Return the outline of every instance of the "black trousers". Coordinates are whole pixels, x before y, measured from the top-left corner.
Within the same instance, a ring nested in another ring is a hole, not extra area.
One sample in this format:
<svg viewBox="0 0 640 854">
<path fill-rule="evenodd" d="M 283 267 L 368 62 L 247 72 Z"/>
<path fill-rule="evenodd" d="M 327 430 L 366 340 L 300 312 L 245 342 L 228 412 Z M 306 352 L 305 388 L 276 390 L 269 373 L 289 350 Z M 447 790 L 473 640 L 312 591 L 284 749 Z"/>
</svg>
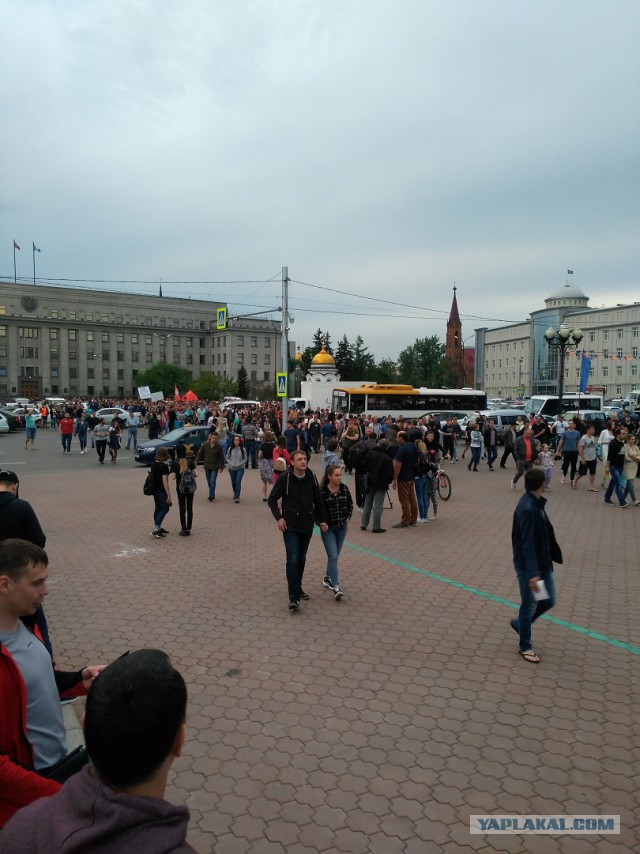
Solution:
<svg viewBox="0 0 640 854">
<path fill-rule="evenodd" d="M 193 515 L 193 505 L 194 493 L 185 494 L 177 490 L 180 522 L 182 530 L 191 530 Z"/>
</svg>

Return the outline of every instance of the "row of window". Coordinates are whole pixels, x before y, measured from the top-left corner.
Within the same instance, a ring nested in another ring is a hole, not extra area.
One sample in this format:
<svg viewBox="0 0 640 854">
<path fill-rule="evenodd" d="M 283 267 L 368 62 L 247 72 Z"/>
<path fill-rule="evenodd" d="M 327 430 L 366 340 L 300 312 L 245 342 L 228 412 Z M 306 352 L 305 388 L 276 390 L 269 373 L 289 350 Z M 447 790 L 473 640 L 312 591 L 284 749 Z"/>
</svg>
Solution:
<svg viewBox="0 0 640 854">
<path fill-rule="evenodd" d="M 82 319 L 75 310 L 63 311 L 56 309 L 45 309 L 45 319 L 60 319 L 74 321 L 81 319 L 86 322 L 97 322 L 106 323 L 110 322 L 109 313 L 101 312 L 85 312 Z M 112 322 L 122 324 L 126 322 L 135 325 L 146 325 L 150 326 L 154 324 L 153 316 L 129 315 L 125 319 L 125 315 L 112 315 Z M 179 329 L 182 321 L 178 318 L 168 319 L 164 317 L 156 318 L 157 324 L 162 327 L 171 326 Z M 191 329 L 196 328 L 192 319 L 186 319 L 184 328 Z M 197 328 L 207 329 L 207 321 L 202 320 L 197 322 Z M 0 304 L 0 315 L 6 315 L 6 306 Z"/>
<path fill-rule="evenodd" d="M 518 350 L 518 343 L 520 351 L 524 349 L 524 341 L 501 344 L 490 344 L 487 348 L 497 348 L 498 352 L 502 353 L 504 348 L 504 352 L 509 352 L 511 346 L 514 352 Z M 617 330 L 609 329 L 602 330 L 602 336 L 604 341 L 612 340 L 615 336 L 619 340 L 625 339 L 625 328 L 617 328 Z M 640 326 L 633 326 L 631 329 L 631 336 L 634 340 L 640 338 Z M 589 343 L 594 343 L 598 334 L 598 330 L 590 330 L 588 333 Z"/>
<path fill-rule="evenodd" d="M 610 375 L 610 366 L 602 366 L 599 376 L 607 379 Z M 509 372 L 501 372 L 498 376 L 498 382 L 509 381 Z M 631 364 L 630 369 L 630 376 L 635 377 L 639 375 L 637 364 Z M 615 377 L 621 377 L 624 375 L 623 365 L 617 365 L 615 368 Z M 571 368 L 565 368 L 565 378 L 570 380 L 571 372 Z M 514 382 L 520 378 L 515 371 L 511 373 L 511 378 Z M 574 370 L 576 380 L 580 378 L 580 368 Z M 595 371 L 593 366 L 590 371 L 590 377 L 595 378 Z M 492 382 L 496 382 L 496 374 L 492 372 L 491 377 Z"/>
<path fill-rule="evenodd" d="M 227 341 L 227 336 L 219 336 L 216 340 L 214 346 L 218 348 L 222 347 L 226 347 Z M 235 335 L 235 341 L 238 346 L 245 346 L 245 335 Z M 258 347 L 258 336 L 248 336 L 249 340 L 249 346 L 254 347 Z M 265 336 L 263 339 L 263 346 L 266 348 L 271 348 L 271 344 L 272 338 Z"/>
<path fill-rule="evenodd" d="M 207 345 L 207 338 L 203 337 L 196 339 L 191 336 L 159 336 L 155 334 L 145 334 L 131 333 L 129 337 L 131 344 L 140 344 L 143 338 L 146 345 L 152 346 L 154 337 L 159 338 L 161 346 L 167 349 L 169 337 L 173 339 L 173 349 L 180 347 L 183 340 L 187 348 L 195 346 L 205 349 Z M 36 327 L 19 327 L 19 338 L 24 339 L 35 339 L 44 338 L 47 330 Z M 108 332 L 97 333 L 92 330 L 86 330 L 84 333 L 86 342 L 95 343 L 99 334 L 101 342 L 109 344 L 114 333 Z M 53 341 L 60 340 L 60 328 L 49 328 L 49 338 Z M 67 329 L 67 336 L 69 341 L 79 341 L 78 329 Z M 215 339 L 214 348 L 226 347 L 227 341 L 227 336 L 221 336 Z M 115 335 L 117 344 L 125 344 L 125 333 L 118 331 Z M 258 336 L 249 336 L 249 347 L 258 347 Z M 234 342 L 239 346 L 245 346 L 245 336 L 237 335 Z M 262 343 L 265 349 L 270 349 L 272 338 L 264 336 Z M 7 325 L 0 325 L 0 337 L 7 337 Z"/>
</svg>

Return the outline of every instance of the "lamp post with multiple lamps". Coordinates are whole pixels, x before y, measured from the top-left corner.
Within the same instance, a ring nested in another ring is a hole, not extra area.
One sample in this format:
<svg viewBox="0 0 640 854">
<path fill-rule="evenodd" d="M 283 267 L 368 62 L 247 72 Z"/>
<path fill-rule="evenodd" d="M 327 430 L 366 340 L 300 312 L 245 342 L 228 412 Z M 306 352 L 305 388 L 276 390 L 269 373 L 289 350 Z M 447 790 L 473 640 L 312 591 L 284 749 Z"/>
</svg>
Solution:
<svg viewBox="0 0 640 854">
<path fill-rule="evenodd" d="M 545 338 L 550 349 L 559 348 L 558 400 L 558 414 L 562 413 L 562 403 L 564 387 L 564 372 L 565 358 L 567 350 L 575 349 L 579 346 L 584 334 L 580 328 L 571 329 L 564 320 L 557 330 L 550 326 L 545 333 Z"/>
</svg>

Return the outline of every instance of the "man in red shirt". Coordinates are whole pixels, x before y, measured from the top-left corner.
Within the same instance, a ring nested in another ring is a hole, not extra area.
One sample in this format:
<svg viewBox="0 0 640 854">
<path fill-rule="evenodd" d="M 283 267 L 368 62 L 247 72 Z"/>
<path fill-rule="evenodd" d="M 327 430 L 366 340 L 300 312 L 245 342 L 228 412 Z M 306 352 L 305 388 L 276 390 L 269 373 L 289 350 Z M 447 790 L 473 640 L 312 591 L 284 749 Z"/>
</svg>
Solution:
<svg viewBox="0 0 640 854">
<path fill-rule="evenodd" d="M 71 441 L 74 430 L 74 420 L 67 411 L 59 422 L 59 433 L 61 436 L 63 449 L 63 453 L 71 454 Z"/>
</svg>

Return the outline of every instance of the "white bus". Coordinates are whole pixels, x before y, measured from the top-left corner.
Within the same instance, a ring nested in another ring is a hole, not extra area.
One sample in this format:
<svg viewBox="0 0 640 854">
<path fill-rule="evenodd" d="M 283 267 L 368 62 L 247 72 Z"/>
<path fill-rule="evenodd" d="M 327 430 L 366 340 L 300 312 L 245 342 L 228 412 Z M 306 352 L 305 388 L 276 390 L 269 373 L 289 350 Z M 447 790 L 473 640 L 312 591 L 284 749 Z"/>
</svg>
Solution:
<svg viewBox="0 0 640 854">
<path fill-rule="evenodd" d="M 383 417 L 389 415 L 393 417 L 401 415 L 408 417 L 420 417 L 431 413 L 440 414 L 450 413 L 462 417 L 466 415 L 473 416 L 476 412 L 486 409 L 487 397 L 484 391 L 469 389 L 442 389 L 414 388 L 409 385 L 387 384 L 368 384 L 358 387 L 338 387 L 334 389 L 332 399 L 333 410 L 340 414 L 359 415 L 365 413 L 370 416 Z"/>
<path fill-rule="evenodd" d="M 603 405 L 603 395 L 584 393 L 586 394 L 573 393 L 563 394 L 562 401 L 562 412 L 577 411 L 602 411 Z M 560 412 L 558 395 L 551 396 L 532 396 L 525 405 L 524 412 L 531 417 L 539 414 L 545 416 L 557 416 Z"/>
</svg>

